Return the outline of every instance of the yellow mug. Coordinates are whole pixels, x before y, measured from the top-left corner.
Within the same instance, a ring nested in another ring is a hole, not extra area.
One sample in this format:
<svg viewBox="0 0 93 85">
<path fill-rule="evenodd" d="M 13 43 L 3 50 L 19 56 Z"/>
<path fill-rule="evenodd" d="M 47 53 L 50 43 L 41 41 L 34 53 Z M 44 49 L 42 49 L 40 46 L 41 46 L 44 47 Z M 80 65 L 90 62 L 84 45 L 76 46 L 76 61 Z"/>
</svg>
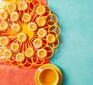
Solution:
<svg viewBox="0 0 93 85">
<path fill-rule="evenodd" d="M 40 73 L 38 79 L 40 85 L 57 85 L 59 80 L 59 76 L 56 70 L 55 70 L 51 68 L 43 68 L 45 69 L 39 68 Z"/>
</svg>

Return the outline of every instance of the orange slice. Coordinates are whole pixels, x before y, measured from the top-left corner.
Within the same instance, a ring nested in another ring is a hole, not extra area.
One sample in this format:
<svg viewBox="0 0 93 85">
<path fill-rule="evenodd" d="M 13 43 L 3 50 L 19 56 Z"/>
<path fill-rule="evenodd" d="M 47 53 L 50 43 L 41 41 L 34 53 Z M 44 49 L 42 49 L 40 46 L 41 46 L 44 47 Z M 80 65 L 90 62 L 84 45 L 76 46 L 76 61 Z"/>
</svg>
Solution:
<svg viewBox="0 0 93 85">
<path fill-rule="evenodd" d="M 47 51 L 44 49 L 39 49 L 37 52 L 37 56 L 40 58 L 45 58 L 47 55 Z"/>
<path fill-rule="evenodd" d="M 12 56 L 12 51 L 8 49 L 6 49 L 5 51 L 4 49 L 3 55 L 6 59 L 10 59 Z"/>
<path fill-rule="evenodd" d="M 9 44 L 9 41 L 8 37 L 4 36 L 0 38 L 0 44 L 1 46 L 5 46 Z"/>
<path fill-rule="evenodd" d="M 35 39 L 34 43 L 33 43 L 35 48 L 39 48 L 42 47 L 43 43 L 41 39 Z"/>
<path fill-rule="evenodd" d="M 46 21 L 44 17 L 39 17 L 38 19 L 37 17 L 37 22 L 38 26 L 44 26 L 46 23 Z"/>
<path fill-rule="evenodd" d="M 23 53 L 18 53 L 16 56 L 16 60 L 17 62 L 21 62 L 24 61 L 25 57 Z"/>
<path fill-rule="evenodd" d="M 1 31 L 5 31 L 8 27 L 8 23 L 6 21 L 2 21 L 0 24 L 0 29 Z"/>
<path fill-rule="evenodd" d="M 11 46 L 11 50 L 13 51 L 17 51 L 19 48 L 19 44 L 17 43 L 12 43 Z"/>
<path fill-rule="evenodd" d="M 19 13 L 17 12 L 12 12 L 12 15 L 11 13 L 10 17 L 12 21 L 17 21 L 19 18 Z"/>
<path fill-rule="evenodd" d="M 40 29 L 39 29 L 37 34 L 38 34 L 39 37 L 45 37 L 47 35 L 47 31 L 43 28 L 42 28 Z"/>
<path fill-rule="evenodd" d="M 50 43 L 54 43 L 56 39 L 54 35 L 52 34 L 48 34 L 46 38 L 47 42 Z"/>
<path fill-rule="evenodd" d="M 33 22 L 32 22 L 28 24 L 28 30 L 32 31 L 36 31 L 37 29 L 37 25 Z"/>
<path fill-rule="evenodd" d="M 9 2 L 9 4 L 7 6 L 7 10 L 10 12 L 14 12 L 16 9 L 16 4 L 13 2 Z"/>
<path fill-rule="evenodd" d="M 23 21 L 26 22 L 30 22 L 31 19 L 31 15 L 27 13 L 26 12 L 23 16 Z"/>
<path fill-rule="evenodd" d="M 22 43 L 26 41 L 27 39 L 27 35 L 25 33 L 22 33 L 18 34 L 17 38 L 19 42 L 23 42 Z"/>
<path fill-rule="evenodd" d="M 0 14 L 0 19 L 5 20 L 8 18 L 8 15 L 6 11 L 2 11 Z"/>
<path fill-rule="evenodd" d="M 31 57 L 34 55 L 34 51 L 33 48 L 29 47 L 31 48 L 26 49 L 25 53 L 26 57 L 30 58 Z"/>
<path fill-rule="evenodd" d="M 21 10 L 26 10 L 28 7 L 27 3 L 24 1 L 20 1 L 18 5 L 18 9 Z"/>
<path fill-rule="evenodd" d="M 16 33 L 20 32 L 21 28 L 19 24 L 13 24 L 11 28 L 12 31 Z"/>
<path fill-rule="evenodd" d="M 45 13 L 46 12 L 46 8 L 42 5 L 41 5 L 39 6 L 38 6 L 36 10 L 37 14 L 41 15 Z"/>
</svg>

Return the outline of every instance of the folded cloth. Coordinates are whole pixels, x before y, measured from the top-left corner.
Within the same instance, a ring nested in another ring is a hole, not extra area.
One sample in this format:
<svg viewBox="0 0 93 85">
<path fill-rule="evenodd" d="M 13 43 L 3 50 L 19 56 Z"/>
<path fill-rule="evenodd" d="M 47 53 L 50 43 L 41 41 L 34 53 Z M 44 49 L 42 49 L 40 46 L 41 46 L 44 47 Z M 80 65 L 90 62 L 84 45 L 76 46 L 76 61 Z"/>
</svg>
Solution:
<svg viewBox="0 0 93 85">
<path fill-rule="evenodd" d="M 3 63 L 0 63 L 0 85 L 35 85 L 34 76 L 36 71 L 38 67 L 34 68 L 27 69 L 14 67 Z M 46 63 L 49 63 L 49 60 L 47 60 Z"/>
</svg>

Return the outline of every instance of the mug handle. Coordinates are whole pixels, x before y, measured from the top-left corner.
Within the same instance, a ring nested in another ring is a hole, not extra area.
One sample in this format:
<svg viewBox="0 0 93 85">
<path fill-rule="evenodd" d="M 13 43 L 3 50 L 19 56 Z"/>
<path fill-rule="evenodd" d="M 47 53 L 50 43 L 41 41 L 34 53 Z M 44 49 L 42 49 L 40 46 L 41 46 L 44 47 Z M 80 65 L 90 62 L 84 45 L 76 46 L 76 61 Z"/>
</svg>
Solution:
<svg viewBox="0 0 93 85">
<path fill-rule="evenodd" d="M 38 69 L 41 73 L 43 70 L 43 69 L 39 67 Z"/>
</svg>

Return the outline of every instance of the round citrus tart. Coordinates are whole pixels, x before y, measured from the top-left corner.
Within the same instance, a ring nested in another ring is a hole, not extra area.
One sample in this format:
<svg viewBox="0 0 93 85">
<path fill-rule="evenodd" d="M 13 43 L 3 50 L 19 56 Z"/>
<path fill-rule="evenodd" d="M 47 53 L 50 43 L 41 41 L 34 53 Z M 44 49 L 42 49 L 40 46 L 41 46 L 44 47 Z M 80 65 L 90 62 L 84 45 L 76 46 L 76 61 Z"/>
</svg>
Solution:
<svg viewBox="0 0 93 85">
<path fill-rule="evenodd" d="M 43 44 L 42 40 L 40 39 L 35 39 L 35 41 L 33 43 L 35 48 L 40 48 Z"/>
<path fill-rule="evenodd" d="M 0 37 L 0 44 L 1 46 L 5 46 L 9 44 L 9 40 L 8 37 L 4 36 L 2 37 Z"/>
<path fill-rule="evenodd" d="M 48 34 L 46 38 L 46 39 L 48 43 L 52 43 L 55 42 L 56 39 L 54 35 L 52 34 Z"/>
<path fill-rule="evenodd" d="M 11 13 L 10 17 L 12 21 L 17 21 L 19 18 L 19 13 L 17 12 L 12 12 L 12 15 Z"/>
<path fill-rule="evenodd" d="M 7 5 L 7 11 L 10 12 L 14 12 L 16 9 L 17 8 L 15 3 L 13 2 L 9 2 Z"/>
<path fill-rule="evenodd" d="M 37 14 L 41 15 L 45 13 L 46 12 L 46 8 L 42 5 L 41 5 L 39 6 L 38 6 L 36 10 Z"/>
<path fill-rule="evenodd" d="M 6 11 L 2 11 L 0 14 L 0 19 L 5 20 L 8 18 L 8 15 Z"/>
<path fill-rule="evenodd" d="M 26 57 L 30 58 L 34 55 L 34 51 L 33 48 L 30 47 L 26 49 L 25 53 Z"/>
<path fill-rule="evenodd" d="M 26 10 L 28 7 L 27 3 L 24 1 L 20 1 L 18 4 L 18 9 L 22 11 L 22 10 Z"/>
<path fill-rule="evenodd" d="M 41 38 L 46 36 L 47 35 L 47 31 L 43 28 L 42 28 L 38 30 L 38 36 L 41 37 Z"/>
<path fill-rule="evenodd" d="M 8 27 L 8 23 L 6 21 L 2 21 L 0 24 L 0 30 L 3 31 L 7 29 Z"/>
<path fill-rule="evenodd" d="M 12 51 L 8 49 L 6 49 L 5 51 L 4 49 L 3 55 L 6 59 L 10 59 L 12 56 Z"/>
<path fill-rule="evenodd" d="M 44 26 L 46 23 L 46 21 L 44 17 L 38 17 L 37 20 L 37 25 L 40 26 Z"/>
<path fill-rule="evenodd" d="M 23 16 L 23 21 L 26 22 L 30 22 L 31 19 L 31 15 L 27 13 L 26 12 Z"/>
<path fill-rule="evenodd" d="M 37 52 L 38 57 L 41 58 L 45 58 L 47 55 L 47 51 L 44 49 L 39 49 Z"/>
<path fill-rule="evenodd" d="M 12 31 L 16 33 L 20 32 L 21 28 L 19 24 L 13 24 L 11 28 Z"/>
<path fill-rule="evenodd" d="M 27 35 L 24 33 L 20 33 L 19 35 L 18 33 L 17 40 L 20 42 L 25 42 L 27 39 Z"/>
<path fill-rule="evenodd" d="M 37 26 L 36 23 L 32 22 L 28 24 L 28 27 L 29 31 L 36 31 L 37 30 Z"/>
<path fill-rule="evenodd" d="M 25 57 L 23 53 L 18 53 L 16 56 L 16 61 L 20 62 L 24 61 Z"/>
<path fill-rule="evenodd" d="M 11 50 L 13 51 L 17 51 L 19 48 L 19 44 L 17 43 L 12 43 L 11 46 Z"/>
</svg>

